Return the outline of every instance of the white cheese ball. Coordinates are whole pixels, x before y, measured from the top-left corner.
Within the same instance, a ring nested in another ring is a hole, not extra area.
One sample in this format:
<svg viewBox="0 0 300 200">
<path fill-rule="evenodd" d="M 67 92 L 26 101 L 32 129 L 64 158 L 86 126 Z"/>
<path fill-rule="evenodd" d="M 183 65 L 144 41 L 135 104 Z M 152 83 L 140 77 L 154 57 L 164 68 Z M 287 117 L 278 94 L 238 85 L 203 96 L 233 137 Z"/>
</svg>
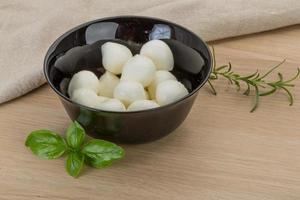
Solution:
<svg viewBox="0 0 300 200">
<path fill-rule="evenodd" d="M 188 91 L 183 84 L 177 81 L 173 80 L 168 80 L 158 84 L 156 90 L 156 102 L 157 100 L 158 104 L 163 105 L 169 104 L 176 101 L 180 99 L 188 94 Z"/>
<path fill-rule="evenodd" d="M 168 45 L 164 42 L 160 40 L 150 40 L 150 41 L 144 44 L 141 49 L 140 52 L 141 55 L 144 55 L 150 58 L 154 63 L 158 71 L 159 70 L 165 70 L 170 71 L 173 69 L 174 65 L 174 60 L 172 52 Z"/>
<path fill-rule="evenodd" d="M 119 83 L 120 82 L 119 78 L 115 75 L 108 71 L 107 71 L 100 77 L 99 82 L 99 86 L 98 95 L 99 95 L 111 98 L 113 97 L 113 93 L 115 88 Z"/>
<path fill-rule="evenodd" d="M 98 96 L 97 99 L 97 101 L 95 107 L 97 107 L 97 105 L 98 105 L 110 99 L 110 98 L 102 96 Z"/>
<path fill-rule="evenodd" d="M 125 80 L 134 81 L 141 83 L 144 87 L 147 87 L 152 81 L 155 75 L 156 69 L 155 65 L 154 64 L 151 59 L 145 56 L 141 55 L 135 55 L 135 56 L 128 60 L 124 66 L 121 78 L 121 80 Z"/>
<path fill-rule="evenodd" d="M 143 87 L 140 83 L 132 81 L 121 81 L 116 87 L 114 91 L 114 98 L 121 100 L 125 105 L 126 106 L 130 105 L 133 102 L 137 100 L 144 100 L 148 97 L 146 97 L 146 93 Z"/>
<path fill-rule="evenodd" d="M 127 109 L 129 111 L 148 110 L 146 109 L 149 109 L 159 107 L 159 106 L 156 102 L 149 100 L 137 100 L 139 101 L 135 101 L 131 104 L 129 106 Z"/>
<path fill-rule="evenodd" d="M 79 88 L 74 91 L 72 96 L 71 99 L 73 101 L 79 104 L 83 104 L 82 105 L 94 108 L 97 103 L 99 100 L 97 95 L 96 92 L 90 89 L 84 88 Z"/>
<path fill-rule="evenodd" d="M 68 88 L 68 93 L 71 98 L 73 94 L 72 93 L 77 89 L 82 88 L 86 88 L 92 90 L 96 93 L 98 92 L 99 81 L 97 77 L 93 72 L 84 70 L 73 75 L 73 76 L 70 81 Z"/>
<path fill-rule="evenodd" d="M 151 99 L 155 99 L 156 97 L 156 88 L 158 84 L 164 81 L 169 80 L 177 80 L 175 76 L 171 73 L 167 71 L 161 70 L 158 71 L 157 70 L 154 78 L 154 79 L 149 86 L 148 89 L 149 94 Z"/>
<path fill-rule="evenodd" d="M 102 63 L 104 67 L 107 71 L 109 71 L 114 74 L 120 74 L 122 73 L 123 65 L 132 57 L 132 53 L 131 52 L 126 46 L 116 43 L 110 42 L 106 42 L 101 46 L 102 58 Z"/>
<path fill-rule="evenodd" d="M 120 100 L 116 99 L 112 99 L 106 98 L 107 99 L 101 102 L 98 102 L 95 107 L 96 108 L 102 110 L 108 111 L 112 111 L 119 112 L 126 111 L 126 109 L 124 105 Z"/>
</svg>

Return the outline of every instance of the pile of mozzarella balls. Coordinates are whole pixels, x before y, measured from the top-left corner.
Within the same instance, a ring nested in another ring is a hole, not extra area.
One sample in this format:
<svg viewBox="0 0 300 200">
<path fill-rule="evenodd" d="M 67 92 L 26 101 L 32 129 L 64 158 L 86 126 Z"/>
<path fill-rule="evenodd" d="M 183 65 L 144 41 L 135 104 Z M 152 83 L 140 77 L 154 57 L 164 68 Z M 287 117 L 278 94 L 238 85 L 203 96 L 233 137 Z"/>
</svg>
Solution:
<svg viewBox="0 0 300 200">
<path fill-rule="evenodd" d="M 183 97 L 189 93 L 183 84 L 177 81 L 176 77 L 170 72 L 173 68 L 174 64 L 174 60 L 172 52 L 167 44 L 160 40 L 151 40 L 143 45 L 139 54 L 133 56 L 131 51 L 125 46 L 118 43 L 107 42 L 101 46 L 102 56 L 102 64 L 106 71 L 99 79 L 93 72 L 84 70 L 74 74 L 69 84 L 68 91 L 69 96 L 73 101 L 86 106 L 107 111 L 134 111 L 150 109 L 169 104 Z"/>
</svg>

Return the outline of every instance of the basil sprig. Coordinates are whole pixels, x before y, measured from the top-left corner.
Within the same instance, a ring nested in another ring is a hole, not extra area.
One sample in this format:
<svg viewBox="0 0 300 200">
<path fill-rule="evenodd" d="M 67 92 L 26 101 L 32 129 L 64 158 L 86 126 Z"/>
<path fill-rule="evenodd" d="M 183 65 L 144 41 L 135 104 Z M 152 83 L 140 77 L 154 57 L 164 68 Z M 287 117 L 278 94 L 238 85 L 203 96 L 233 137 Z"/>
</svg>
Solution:
<svg viewBox="0 0 300 200">
<path fill-rule="evenodd" d="M 31 132 L 27 138 L 25 144 L 34 154 L 43 159 L 55 159 L 60 157 L 66 153 L 67 158 L 66 163 L 66 170 L 70 176 L 74 177 L 78 177 L 83 168 L 85 163 L 91 166 L 96 168 L 100 168 L 105 167 L 111 165 L 113 161 L 121 159 L 124 155 L 124 150 L 119 146 L 111 142 L 103 140 L 97 139 L 93 139 L 84 144 L 85 135 L 85 130 L 77 121 L 71 123 L 67 130 L 66 136 L 66 140 L 58 134 L 52 131 L 48 130 L 39 130 Z"/>
</svg>

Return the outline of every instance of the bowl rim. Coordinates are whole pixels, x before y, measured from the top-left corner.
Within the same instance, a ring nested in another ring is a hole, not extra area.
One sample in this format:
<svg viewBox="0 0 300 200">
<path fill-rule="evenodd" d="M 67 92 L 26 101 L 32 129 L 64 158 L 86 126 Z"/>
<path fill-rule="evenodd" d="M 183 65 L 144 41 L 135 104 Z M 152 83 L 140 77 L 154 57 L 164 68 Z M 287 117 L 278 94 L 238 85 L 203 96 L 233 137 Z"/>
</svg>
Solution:
<svg viewBox="0 0 300 200">
<path fill-rule="evenodd" d="M 202 40 L 199 36 L 192 31 L 180 25 L 173 22 L 167 20 L 154 17 L 143 16 L 135 15 L 121 15 L 117 16 L 106 17 L 89 21 L 76 26 L 74 28 L 70 29 L 66 32 L 57 38 L 51 45 L 47 51 L 44 59 L 43 66 L 43 72 L 47 82 L 55 93 L 68 102 L 77 106 L 82 107 L 88 110 L 95 112 L 99 112 L 117 114 L 125 114 L 148 112 L 154 111 L 165 108 L 170 107 L 183 101 L 187 99 L 192 96 L 199 91 L 208 80 L 210 76 L 213 66 L 213 60 L 211 51 L 206 42 Z M 49 67 L 47 63 L 49 59 L 49 57 L 52 53 L 57 44 L 61 42 L 65 37 L 76 30 L 89 25 L 95 23 L 108 20 L 117 19 L 120 18 L 129 18 L 146 19 L 150 19 L 155 20 L 174 25 L 188 32 L 202 42 L 208 53 L 209 57 L 210 63 L 207 75 L 204 78 L 201 84 L 200 84 L 193 90 L 183 97 L 169 104 L 150 109 L 133 111 L 110 111 L 98 109 L 86 106 L 75 102 L 60 92 L 54 85 L 51 81 L 48 72 Z"/>
</svg>

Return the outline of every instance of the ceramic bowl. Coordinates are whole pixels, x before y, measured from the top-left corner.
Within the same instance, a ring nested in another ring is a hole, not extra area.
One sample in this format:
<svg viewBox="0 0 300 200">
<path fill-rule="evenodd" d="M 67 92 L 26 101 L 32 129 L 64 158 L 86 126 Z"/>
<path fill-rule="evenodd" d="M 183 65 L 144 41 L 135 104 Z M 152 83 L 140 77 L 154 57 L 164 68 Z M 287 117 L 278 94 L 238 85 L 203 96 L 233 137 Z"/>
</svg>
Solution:
<svg viewBox="0 0 300 200">
<path fill-rule="evenodd" d="M 165 20 L 153 18 L 133 16 L 121 16 L 101 19 L 88 22 L 78 26 L 70 30 L 61 36 L 52 44 L 47 53 L 44 62 L 44 71 L 47 82 L 59 97 L 67 113 L 72 120 L 77 120 L 86 130 L 89 135 L 95 138 L 101 138 L 117 142 L 130 143 L 141 143 L 156 140 L 169 134 L 177 128 L 185 119 L 190 111 L 200 89 L 205 84 L 209 77 L 212 67 L 212 58 L 209 49 L 203 40 L 195 34 L 187 29 L 174 23 Z M 173 52 L 175 65 L 172 73 L 176 76 L 178 80 L 184 84 L 189 91 L 189 94 L 183 98 L 171 104 L 148 110 L 129 112 L 111 112 L 90 108 L 76 103 L 71 100 L 67 93 L 68 84 L 73 74 L 81 70 L 88 70 L 92 71 L 99 77 L 105 71 L 102 65 L 101 49 L 101 45 L 108 41 L 116 41 L 128 46 L 134 54 L 138 53 L 141 45 L 148 41 L 154 39 L 160 39 L 165 41 L 169 46 Z"/>
</svg>

